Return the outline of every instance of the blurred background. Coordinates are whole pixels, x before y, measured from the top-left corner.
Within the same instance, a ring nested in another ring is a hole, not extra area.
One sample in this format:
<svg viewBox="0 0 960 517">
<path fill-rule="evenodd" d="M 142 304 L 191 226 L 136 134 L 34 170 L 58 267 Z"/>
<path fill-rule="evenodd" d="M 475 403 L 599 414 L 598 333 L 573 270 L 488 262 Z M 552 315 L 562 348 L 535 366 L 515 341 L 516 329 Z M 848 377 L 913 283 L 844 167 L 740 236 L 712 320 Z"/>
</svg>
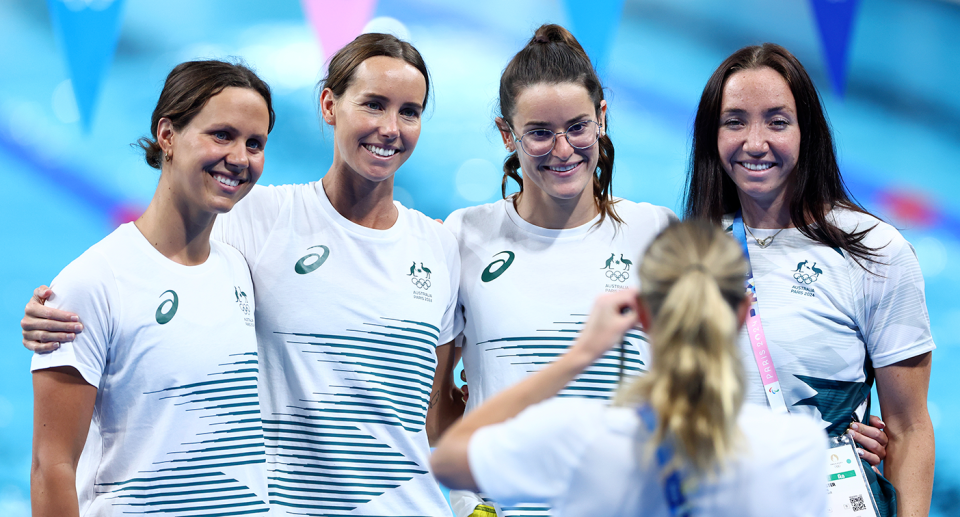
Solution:
<svg viewBox="0 0 960 517">
<path fill-rule="evenodd" d="M 960 194 L 960 2 L 945 0 L 807 0 L 788 2 L 753 0 L 488 0 L 481 2 L 430 0 L 163 0 L 0 0 L 0 222 L 4 279 L 0 284 L 0 332 L 7 337 L 0 364 L 0 516 L 29 516 L 29 475 L 32 423 L 30 354 L 20 346 L 19 320 L 33 287 L 50 281 L 64 266 L 123 222 L 136 218 L 149 201 L 159 176 L 129 144 L 150 131 L 149 119 L 166 75 L 175 64 L 188 59 L 241 57 L 274 87 L 277 124 L 270 138 L 262 184 L 299 183 L 320 179 L 332 160 L 332 130 L 322 128 L 316 114 L 315 85 L 327 57 L 360 32 L 391 32 L 415 44 L 431 69 L 433 91 L 417 150 L 396 176 L 396 199 L 433 217 L 445 218 L 453 209 L 498 200 L 504 151 L 493 123 L 500 72 L 541 23 L 554 22 L 571 28 L 596 61 L 608 91 L 610 133 L 617 147 L 614 195 L 637 201 L 647 201 L 680 211 L 693 115 L 704 83 L 722 59 L 742 46 L 770 41 L 786 46 L 802 61 L 820 89 L 834 131 L 845 181 L 861 204 L 899 228 L 916 249 L 926 281 L 927 302 L 936 343 L 928 404 L 938 442 L 932 516 L 960 515 L 960 447 L 948 437 L 957 435 L 960 406 L 949 390 L 950 374 L 960 361 L 960 205 L 954 201 Z"/>
</svg>

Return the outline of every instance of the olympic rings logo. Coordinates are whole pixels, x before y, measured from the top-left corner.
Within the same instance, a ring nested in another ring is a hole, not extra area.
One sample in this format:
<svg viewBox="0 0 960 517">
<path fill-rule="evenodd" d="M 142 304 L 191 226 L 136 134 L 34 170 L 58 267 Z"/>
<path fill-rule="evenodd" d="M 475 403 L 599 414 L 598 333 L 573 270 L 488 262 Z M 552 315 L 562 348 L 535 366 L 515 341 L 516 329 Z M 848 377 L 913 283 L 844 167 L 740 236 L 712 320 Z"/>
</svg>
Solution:
<svg viewBox="0 0 960 517">
<path fill-rule="evenodd" d="M 612 281 L 623 283 L 629 279 L 630 275 L 628 271 L 606 270 L 605 276 Z"/>
<path fill-rule="evenodd" d="M 818 274 L 809 275 L 801 272 L 796 272 L 793 276 L 798 283 L 805 284 L 810 284 L 814 282 L 818 279 Z"/>
<path fill-rule="evenodd" d="M 416 287 L 420 289 L 427 290 L 431 287 L 431 283 L 429 279 L 423 278 L 414 277 L 410 280 Z"/>
</svg>

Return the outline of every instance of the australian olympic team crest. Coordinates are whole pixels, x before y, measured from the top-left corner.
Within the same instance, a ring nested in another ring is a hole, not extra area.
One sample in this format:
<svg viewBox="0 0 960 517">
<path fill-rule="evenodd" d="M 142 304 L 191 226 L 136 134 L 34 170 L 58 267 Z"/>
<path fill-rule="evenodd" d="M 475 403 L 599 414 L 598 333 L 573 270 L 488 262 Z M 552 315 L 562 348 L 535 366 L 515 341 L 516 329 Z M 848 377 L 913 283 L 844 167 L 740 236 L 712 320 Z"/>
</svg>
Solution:
<svg viewBox="0 0 960 517">
<path fill-rule="evenodd" d="M 604 271 L 605 278 L 616 284 L 606 284 L 606 292 L 621 290 L 627 286 L 623 285 L 629 280 L 630 274 L 629 270 L 633 263 L 631 260 L 625 258 L 622 252 L 617 259 L 617 253 L 611 253 L 610 257 L 605 260 L 604 266 L 600 269 Z"/>
<path fill-rule="evenodd" d="M 235 300 L 239 308 L 243 315 L 246 325 L 250 326 L 254 326 L 254 321 L 250 307 L 248 296 L 239 286 L 235 286 Z"/>
<path fill-rule="evenodd" d="M 816 262 L 810 264 L 809 260 L 804 260 L 798 263 L 796 267 L 793 271 L 793 278 L 801 285 L 791 287 L 791 293 L 807 296 L 815 296 L 815 290 L 809 286 L 817 281 L 820 276 L 824 273 L 823 270 L 817 267 Z"/>
<path fill-rule="evenodd" d="M 427 292 L 432 285 L 431 278 L 432 271 L 422 262 L 412 261 L 409 268 L 409 272 L 406 276 L 410 277 L 410 281 L 417 289 L 414 293 L 414 298 L 432 302 L 432 295 Z"/>
</svg>

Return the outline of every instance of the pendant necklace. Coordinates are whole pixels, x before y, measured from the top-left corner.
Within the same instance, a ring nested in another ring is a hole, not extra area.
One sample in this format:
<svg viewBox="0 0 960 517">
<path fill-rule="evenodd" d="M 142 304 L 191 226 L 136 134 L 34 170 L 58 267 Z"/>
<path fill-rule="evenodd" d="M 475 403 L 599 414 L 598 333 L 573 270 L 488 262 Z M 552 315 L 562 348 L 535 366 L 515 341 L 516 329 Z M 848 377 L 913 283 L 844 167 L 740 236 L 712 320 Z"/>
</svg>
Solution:
<svg viewBox="0 0 960 517">
<path fill-rule="evenodd" d="M 745 224 L 744 227 L 750 235 L 755 240 L 757 244 L 761 249 L 765 248 L 771 244 L 773 240 L 779 233 L 783 231 L 783 227 L 771 236 L 761 239 L 756 237 Z"/>
</svg>

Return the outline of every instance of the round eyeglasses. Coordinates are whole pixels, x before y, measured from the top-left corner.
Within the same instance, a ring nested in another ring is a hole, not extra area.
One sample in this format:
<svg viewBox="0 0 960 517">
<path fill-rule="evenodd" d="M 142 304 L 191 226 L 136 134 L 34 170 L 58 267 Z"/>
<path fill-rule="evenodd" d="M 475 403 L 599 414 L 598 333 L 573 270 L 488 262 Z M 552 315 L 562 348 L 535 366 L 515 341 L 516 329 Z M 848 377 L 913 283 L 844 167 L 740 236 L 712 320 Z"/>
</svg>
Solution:
<svg viewBox="0 0 960 517">
<path fill-rule="evenodd" d="M 556 133 L 548 129 L 536 129 L 526 132 L 519 138 L 513 133 L 514 138 L 524 152 L 535 159 L 549 154 L 555 146 L 558 136 L 564 136 L 571 147 L 581 150 L 592 147 L 599 140 L 601 126 L 596 121 L 588 120 L 575 123 L 564 132 Z"/>
</svg>

